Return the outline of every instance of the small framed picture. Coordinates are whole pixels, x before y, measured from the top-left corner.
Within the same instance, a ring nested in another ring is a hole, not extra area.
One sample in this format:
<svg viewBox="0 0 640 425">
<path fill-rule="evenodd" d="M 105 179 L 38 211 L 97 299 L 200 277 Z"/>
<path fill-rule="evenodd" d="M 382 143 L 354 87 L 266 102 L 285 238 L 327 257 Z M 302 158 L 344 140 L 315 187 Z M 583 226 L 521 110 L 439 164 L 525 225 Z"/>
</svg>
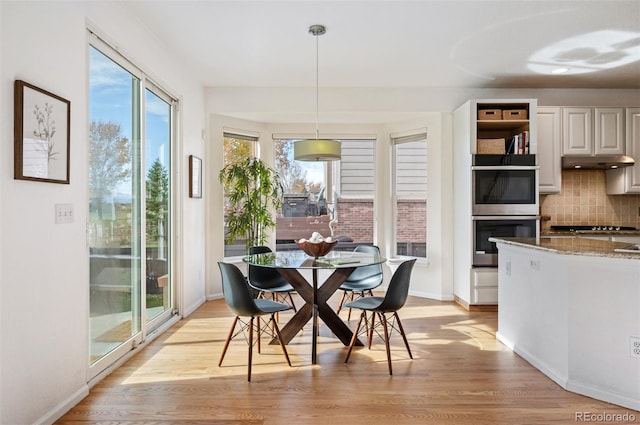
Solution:
<svg viewBox="0 0 640 425">
<path fill-rule="evenodd" d="M 70 156 L 70 104 L 68 100 L 20 80 L 16 80 L 14 84 L 14 179 L 39 181 L 64 184 L 69 184 Z"/>
<path fill-rule="evenodd" d="M 189 196 L 192 198 L 202 198 L 202 159 L 199 158 L 193 155 L 189 155 Z"/>
</svg>

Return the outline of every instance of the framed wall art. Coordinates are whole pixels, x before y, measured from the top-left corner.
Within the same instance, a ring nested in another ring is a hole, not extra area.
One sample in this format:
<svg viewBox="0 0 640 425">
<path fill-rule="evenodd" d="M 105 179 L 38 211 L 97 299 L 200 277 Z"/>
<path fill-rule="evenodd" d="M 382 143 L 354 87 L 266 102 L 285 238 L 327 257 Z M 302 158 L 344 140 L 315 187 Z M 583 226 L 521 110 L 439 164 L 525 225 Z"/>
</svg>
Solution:
<svg viewBox="0 0 640 425">
<path fill-rule="evenodd" d="M 70 156 L 70 104 L 68 100 L 20 80 L 16 80 L 14 84 L 14 179 L 39 181 L 65 184 L 69 184 Z"/>
<path fill-rule="evenodd" d="M 202 198 L 202 160 L 194 155 L 189 155 L 189 196 L 192 198 Z"/>
</svg>

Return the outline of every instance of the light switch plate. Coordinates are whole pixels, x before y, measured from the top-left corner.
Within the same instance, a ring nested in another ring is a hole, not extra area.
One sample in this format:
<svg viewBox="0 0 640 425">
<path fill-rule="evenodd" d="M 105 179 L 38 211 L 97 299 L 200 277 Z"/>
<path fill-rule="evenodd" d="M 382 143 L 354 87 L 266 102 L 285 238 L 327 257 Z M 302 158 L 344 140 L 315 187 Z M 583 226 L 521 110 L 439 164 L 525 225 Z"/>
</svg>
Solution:
<svg viewBox="0 0 640 425">
<path fill-rule="evenodd" d="M 640 358 L 640 337 L 631 336 L 630 339 L 630 352 L 631 356 L 636 358 Z"/>
<path fill-rule="evenodd" d="M 72 223 L 74 218 L 73 204 L 55 204 L 55 223 L 58 224 Z"/>
</svg>

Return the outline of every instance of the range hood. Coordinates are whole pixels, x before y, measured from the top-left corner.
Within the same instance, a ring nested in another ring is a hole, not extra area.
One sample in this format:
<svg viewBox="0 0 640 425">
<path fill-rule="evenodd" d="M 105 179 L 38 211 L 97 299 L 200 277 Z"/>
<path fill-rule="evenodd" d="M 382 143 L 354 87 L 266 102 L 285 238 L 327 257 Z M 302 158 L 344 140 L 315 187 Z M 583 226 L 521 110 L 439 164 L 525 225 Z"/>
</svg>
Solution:
<svg viewBox="0 0 640 425">
<path fill-rule="evenodd" d="M 562 168 L 567 169 L 612 169 L 630 166 L 632 166 L 636 163 L 632 157 L 623 155 L 599 155 L 595 156 L 562 156 Z"/>
</svg>

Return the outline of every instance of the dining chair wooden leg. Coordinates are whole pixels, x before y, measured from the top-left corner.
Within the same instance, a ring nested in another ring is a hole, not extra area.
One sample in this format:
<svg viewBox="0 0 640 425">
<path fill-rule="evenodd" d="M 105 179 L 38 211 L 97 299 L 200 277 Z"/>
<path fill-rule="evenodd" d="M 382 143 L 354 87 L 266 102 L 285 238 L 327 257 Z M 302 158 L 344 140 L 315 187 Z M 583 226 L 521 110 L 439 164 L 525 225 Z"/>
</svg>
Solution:
<svg viewBox="0 0 640 425">
<path fill-rule="evenodd" d="M 339 314 L 340 312 L 346 297 L 347 293 L 347 291 L 342 291 L 343 293 L 337 310 L 336 313 Z"/>
<path fill-rule="evenodd" d="M 348 316 L 347 320 L 350 321 L 350 318 L 352 309 L 350 307 L 348 311 Z M 352 290 L 350 296 L 350 301 L 353 301 L 354 297 L 354 293 Z"/>
<path fill-rule="evenodd" d="M 280 333 L 280 330 L 275 320 L 274 314 L 272 314 L 270 320 L 273 324 L 278 340 L 281 346 L 289 366 L 292 366 L 287 352 L 286 347 Z"/>
<path fill-rule="evenodd" d="M 235 329 L 236 325 L 238 321 L 238 317 L 236 316 L 232 324 L 224 346 L 223 349 L 218 365 L 218 367 L 220 367 L 222 363 L 228 348 L 230 342 L 233 336 L 233 333 Z"/>
<path fill-rule="evenodd" d="M 287 294 L 291 305 L 294 312 L 297 312 L 297 309 L 292 297 L 291 292 L 288 292 Z"/>
<path fill-rule="evenodd" d="M 260 317 L 256 317 L 256 322 L 257 342 L 258 352 L 260 355 L 261 351 L 261 319 Z"/>
<path fill-rule="evenodd" d="M 350 342 L 347 355 L 345 359 L 345 363 L 347 363 L 350 357 L 353 347 L 354 346 L 357 339 L 359 330 L 364 316 L 365 316 L 364 310 L 361 314 L 360 319 L 357 324 Z"/>
<path fill-rule="evenodd" d="M 368 339 L 369 341 L 370 337 L 370 333 L 371 325 L 369 317 L 367 314 L 367 313 L 364 309 L 363 312 L 365 316 L 364 325 L 365 323 L 365 332 Z M 371 316 L 374 317 L 375 315 L 375 313 L 371 313 Z M 370 349 L 371 344 L 369 342 L 368 344 Z"/>
<path fill-rule="evenodd" d="M 370 326 L 368 332 L 368 349 L 370 350 L 372 345 L 373 333 L 374 333 L 375 325 L 375 318 L 377 313 L 373 312 L 371 314 L 371 321 Z"/>
<path fill-rule="evenodd" d="M 278 302 L 279 301 L 278 296 L 275 292 L 272 292 L 272 300 L 276 302 Z M 277 313 L 275 313 L 276 321 L 279 321 L 279 314 Z M 273 327 L 272 330 L 273 332 Z"/>
<path fill-rule="evenodd" d="M 389 337 L 388 326 L 386 317 L 384 313 L 380 313 L 384 331 L 384 337 L 386 349 L 387 357 L 388 364 L 389 374 L 392 375 L 392 367 L 390 350 Z"/>
<path fill-rule="evenodd" d="M 252 381 L 251 380 L 252 357 L 253 351 L 253 335 L 254 317 L 252 316 L 250 320 L 249 329 L 249 338 L 248 359 L 248 382 Z"/>
<path fill-rule="evenodd" d="M 411 359 L 413 359 L 412 353 L 410 349 L 409 345 L 405 332 L 398 315 L 397 312 L 394 312 L 395 319 L 399 329 L 404 341 L 406 348 Z"/>
</svg>

